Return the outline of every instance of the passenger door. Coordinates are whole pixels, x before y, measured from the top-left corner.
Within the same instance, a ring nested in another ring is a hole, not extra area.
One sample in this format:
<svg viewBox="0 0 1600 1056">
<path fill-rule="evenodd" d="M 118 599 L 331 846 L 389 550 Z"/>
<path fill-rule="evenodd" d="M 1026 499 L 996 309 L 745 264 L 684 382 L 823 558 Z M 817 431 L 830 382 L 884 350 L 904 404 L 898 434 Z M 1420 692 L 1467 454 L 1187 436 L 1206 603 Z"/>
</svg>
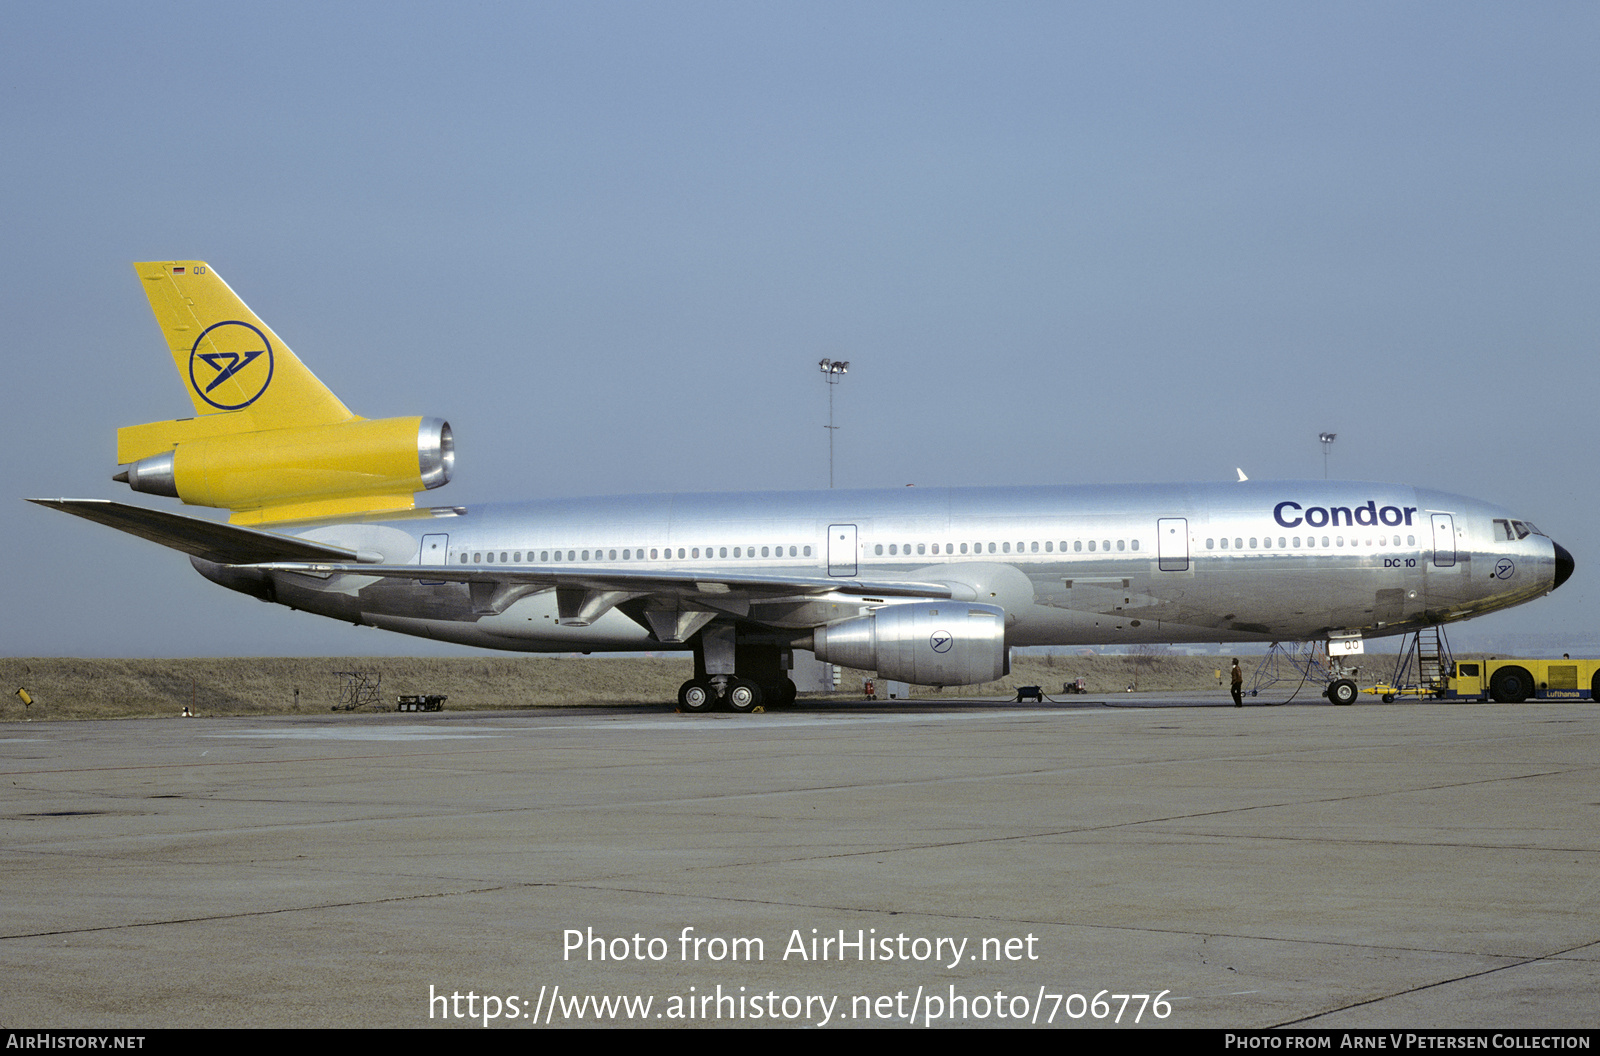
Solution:
<svg viewBox="0 0 1600 1056">
<path fill-rule="evenodd" d="M 419 553 L 419 565 L 426 566 L 442 566 L 447 563 L 448 553 L 448 534 L 441 533 L 424 535 L 421 542 Z M 436 581 L 418 580 L 423 584 L 436 584 L 444 581 Z"/>
<path fill-rule="evenodd" d="M 1456 563 L 1456 538 L 1452 515 L 1447 513 L 1432 513 L 1431 518 L 1434 550 L 1433 565 L 1440 568 L 1454 567 Z"/>
<path fill-rule="evenodd" d="M 1159 571 L 1187 571 L 1189 567 L 1189 544 L 1186 518 L 1160 518 L 1158 522 L 1157 553 Z"/>
<path fill-rule="evenodd" d="M 830 576 L 855 576 L 857 572 L 857 526 L 853 524 L 837 524 L 829 526 L 827 547 L 828 569 Z"/>
</svg>

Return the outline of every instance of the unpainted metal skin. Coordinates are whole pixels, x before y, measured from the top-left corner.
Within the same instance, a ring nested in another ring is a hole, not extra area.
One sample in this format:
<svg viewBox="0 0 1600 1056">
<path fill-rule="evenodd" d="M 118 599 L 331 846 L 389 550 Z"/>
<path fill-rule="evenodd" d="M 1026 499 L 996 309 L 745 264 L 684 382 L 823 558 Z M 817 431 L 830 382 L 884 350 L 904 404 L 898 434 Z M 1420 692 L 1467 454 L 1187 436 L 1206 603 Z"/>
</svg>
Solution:
<svg viewBox="0 0 1600 1056">
<path fill-rule="evenodd" d="M 448 482 L 456 454 L 450 425 L 435 417 L 368 422 L 348 411 L 202 261 L 136 264 L 197 416 L 120 430 L 118 480 L 137 490 L 232 509 L 233 526 L 96 500 L 34 500 L 182 550 L 204 576 L 235 591 L 341 620 L 470 646 L 536 652 L 691 649 L 697 672 L 680 690 L 680 706 L 695 712 L 723 704 L 742 711 L 793 699 L 792 651 L 807 648 L 825 660 L 928 686 L 974 684 L 1005 675 L 1011 646 L 1287 641 L 1396 635 L 1521 604 L 1560 586 L 1575 567 L 1568 551 L 1506 509 L 1460 496 L 1396 484 L 1317 481 L 1105 486 L 655 495 L 414 509 L 410 495 Z"/>
</svg>

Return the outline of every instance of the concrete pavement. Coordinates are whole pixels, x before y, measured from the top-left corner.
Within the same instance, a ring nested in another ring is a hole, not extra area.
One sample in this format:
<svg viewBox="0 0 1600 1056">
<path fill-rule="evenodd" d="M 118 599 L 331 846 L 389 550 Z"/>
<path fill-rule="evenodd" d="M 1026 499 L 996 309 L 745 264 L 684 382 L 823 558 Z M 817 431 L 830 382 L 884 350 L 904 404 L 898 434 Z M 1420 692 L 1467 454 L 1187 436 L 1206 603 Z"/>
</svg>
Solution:
<svg viewBox="0 0 1600 1056">
<path fill-rule="evenodd" d="M 1096 993 L 1128 994 L 1123 1023 L 1207 1027 L 1590 1027 L 1600 1018 L 1600 711 L 1586 703 L 1226 706 L 1122 695 L 1106 703 L 815 705 L 751 716 L 682 716 L 665 708 L 11 724 L 0 728 L 5 906 L 0 948 L 7 1027 L 400 1026 L 545 1023 L 905 1023 L 1110 1025 Z"/>
</svg>

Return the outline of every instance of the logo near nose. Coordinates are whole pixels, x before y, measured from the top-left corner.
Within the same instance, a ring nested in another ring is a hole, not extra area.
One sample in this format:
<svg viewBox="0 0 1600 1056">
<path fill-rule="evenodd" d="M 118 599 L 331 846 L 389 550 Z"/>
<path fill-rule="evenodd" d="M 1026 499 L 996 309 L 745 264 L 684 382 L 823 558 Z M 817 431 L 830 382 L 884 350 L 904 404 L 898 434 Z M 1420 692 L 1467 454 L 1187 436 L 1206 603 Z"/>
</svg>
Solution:
<svg viewBox="0 0 1600 1056">
<path fill-rule="evenodd" d="M 241 321 L 227 321 L 214 324 L 203 331 L 192 347 L 189 368 L 189 375 L 193 391 L 208 404 L 221 410 L 239 410 L 255 402 L 268 389 L 273 373 L 273 356 L 271 343 L 259 328 Z"/>
</svg>

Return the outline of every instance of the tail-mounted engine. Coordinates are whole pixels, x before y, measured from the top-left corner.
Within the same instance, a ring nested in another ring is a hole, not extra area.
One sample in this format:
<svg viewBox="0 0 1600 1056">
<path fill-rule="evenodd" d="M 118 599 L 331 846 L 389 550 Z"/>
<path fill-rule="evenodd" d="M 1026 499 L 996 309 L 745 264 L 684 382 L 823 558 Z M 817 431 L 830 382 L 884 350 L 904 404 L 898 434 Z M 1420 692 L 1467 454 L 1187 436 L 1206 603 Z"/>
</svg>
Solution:
<svg viewBox="0 0 1600 1056">
<path fill-rule="evenodd" d="M 172 449 L 133 460 L 115 477 L 137 491 L 179 498 L 186 503 L 231 509 L 236 523 L 261 523 L 413 507 L 412 493 L 439 487 L 450 481 L 456 456 L 450 425 L 441 419 L 412 417 L 225 433 L 177 439 Z"/>
</svg>

